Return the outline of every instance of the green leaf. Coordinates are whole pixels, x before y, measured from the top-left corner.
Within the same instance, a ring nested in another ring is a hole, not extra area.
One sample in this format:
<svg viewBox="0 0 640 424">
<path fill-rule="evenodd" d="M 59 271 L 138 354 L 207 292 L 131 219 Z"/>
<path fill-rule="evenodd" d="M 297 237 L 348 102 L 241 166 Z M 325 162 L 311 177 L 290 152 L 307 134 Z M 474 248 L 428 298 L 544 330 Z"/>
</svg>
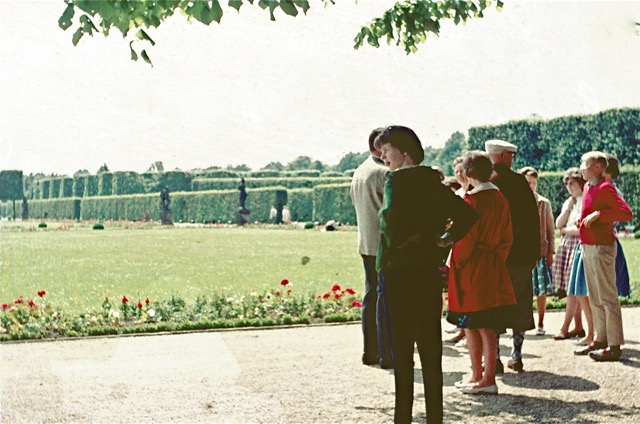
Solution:
<svg viewBox="0 0 640 424">
<path fill-rule="evenodd" d="M 308 0 L 293 0 L 293 2 L 298 8 L 302 9 L 303 13 L 306 14 L 310 7 Z"/>
<path fill-rule="evenodd" d="M 236 9 L 239 13 L 241 7 L 243 3 L 242 0 L 229 0 L 228 5 L 233 8 Z"/>
<path fill-rule="evenodd" d="M 78 43 L 80 39 L 81 39 L 83 35 L 83 31 L 82 27 L 79 27 L 74 34 L 72 38 L 72 42 L 74 46 L 77 46 Z"/>
<path fill-rule="evenodd" d="M 141 55 L 145 62 L 146 62 L 152 66 L 153 68 L 153 65 L 148 55 L 147 56 L 146 50 L 142 50 L 141 53 Z"/>
<path fill-rule="evenodd" d="M 73 4 L 69 4 L 61 16 L 58 21 L 59 27 L 63 29 L 64 30 L 68 29 L 72 24 L 72 19 L 74 15 L 75 11 Z"/>
<path fill-rule="evenodd" d="M 137 33 L 136 35 L 138 39 L 142 40 L 146 40 L 150 42 L 153 47 L 156 44 L 154 40 L 149 37 L 149 36 L 144 30 L 140 29 Z"/>
<path fill-rule="evenodd" d="M 219 24 L 223 15 L 223 11 L 220 5 L 219 0 L 212 0 L 211 12 L 213 15 L 213 20 L 215 20 Z"/>
<path fill-rule="evenodd" d="M 284 13 L 290 16 L 294 17 L 298 15 L 298 11 L 296 7 L 293 3 L 292 0 L 281 0 L 280 3 L 280 7 Z"/>
</svg>

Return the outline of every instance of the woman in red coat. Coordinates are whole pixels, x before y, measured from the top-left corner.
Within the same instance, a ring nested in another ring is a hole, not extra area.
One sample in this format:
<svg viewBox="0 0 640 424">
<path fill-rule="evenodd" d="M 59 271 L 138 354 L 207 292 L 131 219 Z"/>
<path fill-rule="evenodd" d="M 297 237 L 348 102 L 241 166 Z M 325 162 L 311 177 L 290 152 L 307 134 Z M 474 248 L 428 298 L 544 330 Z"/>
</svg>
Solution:
<svg viewBox="0 0 640 424">
<path fill-rule="evenodd" d="M 466 394 L 498 394 L 495 379 L 496 355 L 496 331 L 501 331 L 510 326 L 510 317 L 516 301 L 512 285 L 505 262 L 513 241 L 509 206 L 506 199 L 496 186 L 489 181 L 492 171 L 492 164 L 487 154 L 479 151 L 471 151 L 465 157 L 463 163 L 464 171 L 474 189 L 466 194 L 465 199 L 481 216 L 464 238 L 454 244 L 451 255 L 450 272 L 448 283 L 448 311 L 447 320 L 451 323 L 465 329 L 472 370 L 471 378 L 455 383 Z"/>
</svg>

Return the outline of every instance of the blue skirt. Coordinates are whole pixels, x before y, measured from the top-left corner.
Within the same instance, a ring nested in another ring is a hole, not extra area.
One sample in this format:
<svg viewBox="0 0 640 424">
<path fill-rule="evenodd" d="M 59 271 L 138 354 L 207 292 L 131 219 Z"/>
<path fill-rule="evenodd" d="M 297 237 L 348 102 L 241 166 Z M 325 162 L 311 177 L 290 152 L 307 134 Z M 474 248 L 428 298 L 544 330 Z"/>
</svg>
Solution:
<svg viewBox="0 0 640 424">
<path fill-rule="evenodd" d="M 630 282 L 629 273 L 626 260 L 621 244 L 618 239 L 616 239 L 617 247 L 616 264 L 615 262 L 616 270 L 616 282 L 618 294 L 620 296 L 626 297 L 630 296 L 631 289 L 630 288 Z"/>
<path fill-rule="evenodd" d="M 532 272 L 532 278 L 533 294 L 534 296 L 547 295 L 551 295 L 554 293 L 554 289 L 552 285 L 552 275 L 551 268 L 547 266 L 547 262 L 545 257 L 540 258 Z"/>
<path fill-rule="evenodd" d="M 567 294 L 575 296 L 588 296 L 588 292 L 582 257 L 582 251 L 580 243 L 577 247 L 574 255 L 572 268 L 570 276 L 569 284 L 569 288 Z"/>
</svg>

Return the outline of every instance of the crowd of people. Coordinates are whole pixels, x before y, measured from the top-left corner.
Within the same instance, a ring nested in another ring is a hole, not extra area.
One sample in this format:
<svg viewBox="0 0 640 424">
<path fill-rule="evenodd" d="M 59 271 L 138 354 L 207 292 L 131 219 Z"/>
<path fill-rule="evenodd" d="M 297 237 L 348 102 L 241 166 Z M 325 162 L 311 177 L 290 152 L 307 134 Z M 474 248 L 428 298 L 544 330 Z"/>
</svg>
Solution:
<svg viewBox="0 0 640 424">
<path fill-rule="evenodd" d="M 394 422 L 412 422 L 414 347 L 418 350 L 424 384 L 428 423 L 443 422 L 441 317 L 443 309 L 443 285 L 447 290 L 446 320 L 456 328 L 456 335 L 445 342 L 464 343 L 468 349 L 472 373 L 454 385 L 468 395 L 497 394 L 496 374 L 504 373 L 498 338 L 511 329 L 512 348 L 506 366 L 516 372 L 524 371 L 522 353 L 526 330 L 536 330 L 534 335 L 545 335 L 544 319 L 547 296 L 567 297 L 565 321 L 553 339 L 562 340 L 577 337 L 575 355 L 587 355 L 595 361 L 619 361 L 624 342 L 618 294 L 629 295 L 629 278 L 624 256 L 614 230 L 616 223 L 632 220 L 632 212 L 613 182 L 620 172 L 617 158 L 595 150 L 582 155 L 580 167 L 565 171 L 563 181 L 569 196 L 555 222 L 550 201 L 537 193 L 538 172 L 529 166 L 515 172 L 511 169 L 518 147 L 504 140 L 486 140 L 485 151 L 470 151 L 453 162 L 455 177 L 447 179 L 439 168 L 420 165 L 424 157 L 422 143 L 414 131 L 401 125 L 374 129 L 369 138 L 370 157 L 355 171 L 350 192 L 358 220 L 358 246 L 365 272 L 365 293 L 362 306 L 363 364 L 394 370 L 395 392 Z M 561 232 L 560 244 L 555 248 L 555 230 Z M 537 324 L 533 312 L 533 297 L 537 306 Z M 583 328 L 582 314 L 587 321 L 587 331 Z"/>
</svg>

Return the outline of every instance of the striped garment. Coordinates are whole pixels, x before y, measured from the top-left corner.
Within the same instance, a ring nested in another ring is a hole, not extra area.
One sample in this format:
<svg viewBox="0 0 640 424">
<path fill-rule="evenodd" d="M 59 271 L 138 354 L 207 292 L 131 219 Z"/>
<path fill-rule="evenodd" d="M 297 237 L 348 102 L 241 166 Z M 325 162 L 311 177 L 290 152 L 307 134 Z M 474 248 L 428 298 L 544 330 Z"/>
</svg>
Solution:
<svg viewBox="0 0 640 424">
<path fill-rule="evenodd" d="M 552 279 L 554 291 L 556 292 L 561 289 L 565 291 L 567 290 L 569 283 L 576 249 L 580 242 L 579 236 L 563 236 L 561 239 L 560 244 L 556 252 L 552 268 Z"/>
</svg>

